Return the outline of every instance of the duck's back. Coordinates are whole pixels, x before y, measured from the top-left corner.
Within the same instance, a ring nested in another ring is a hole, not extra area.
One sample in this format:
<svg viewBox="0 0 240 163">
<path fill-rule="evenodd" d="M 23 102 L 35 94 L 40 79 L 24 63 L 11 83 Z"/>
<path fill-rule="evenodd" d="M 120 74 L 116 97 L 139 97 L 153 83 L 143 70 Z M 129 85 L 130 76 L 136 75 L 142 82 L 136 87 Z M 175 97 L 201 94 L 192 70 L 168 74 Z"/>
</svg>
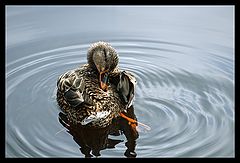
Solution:
<svg viewBox="0 0 240 163">
<path fill-rule="evenodd" d="M 104 127 L 108 125 L 114 117 L 117 117 L 120 112 L 124 110 L 125 106 L 124 102 L 122 101 L 118 92 L 116 84 L 110 82 L 108 88 L 107 92 L 105 92 L 99 88 L 98 74 L 87 64 L 83 66 L 74 70 L 69 71 L 65 73 L 60 76 L 57 82 L 58 91 L 57 92 L 57 100 L 60 107 L 62 111 L 66 113 L 69 120 L 75 123 L 79 123 L 83 125 L 93 126 L 98 127 Z"/>
</svg>

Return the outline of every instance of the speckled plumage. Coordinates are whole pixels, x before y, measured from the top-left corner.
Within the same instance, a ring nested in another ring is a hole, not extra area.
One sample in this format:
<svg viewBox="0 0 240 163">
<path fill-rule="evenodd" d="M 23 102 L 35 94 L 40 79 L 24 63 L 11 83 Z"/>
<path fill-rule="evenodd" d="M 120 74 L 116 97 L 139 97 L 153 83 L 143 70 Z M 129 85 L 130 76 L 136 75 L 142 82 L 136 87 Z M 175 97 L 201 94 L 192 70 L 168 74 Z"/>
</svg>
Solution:
<svg viewBox="0 0 240 163">
<path fill-rule="evenodd" d="M 57 101 L 62 111 L 67 114 L 69 120 L 74 123 L 90 126 L 97 127 L 105 127 L 111 123 L 113 118 L 118 117 L 120 112 L 122 112 L 131 105 L 134 94 L 135 84 L 136 81 L 132 81 L 130 78 L 136 78 L 128 72 L 121 72 L 117 66 L 118 62 L 118 57 L 116 51 L 107 43 L 102 42 L 98 42 L 91 46 L 88 52 L 88 63 L 80 67 L 73 70 L 68 71 L 59 77 L 57 83 Z M 96 49 L 104 49 L 104 53 L 105 57 L 109 55 L 108 59 L 105 59 L 107 66 L 110 70 L 109 75 L 109 80 L 108 87 L 107 91 L 102 90 L 99 86 L 98 70 L 94 63 L 92 56 Z M 124 75 L 124 73 L 127 80 L 129 80 L 128 85 L 126 90 L 129 91 L 129 96 L 122 93 L 125 87 L 121 82 L 122 75 Z M 130 86 L 131 90 L 128 90 Z M 127 96 L 127 101 L 125 100 Z"/>
</svg>

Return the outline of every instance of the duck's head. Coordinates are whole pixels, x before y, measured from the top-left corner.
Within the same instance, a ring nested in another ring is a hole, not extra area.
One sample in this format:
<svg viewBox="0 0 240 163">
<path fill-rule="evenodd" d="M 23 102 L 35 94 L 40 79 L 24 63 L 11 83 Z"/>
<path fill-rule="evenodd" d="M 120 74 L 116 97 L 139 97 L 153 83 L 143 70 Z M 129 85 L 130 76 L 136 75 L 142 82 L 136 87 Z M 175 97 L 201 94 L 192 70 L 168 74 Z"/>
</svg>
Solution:
<svg viewBox="0 0 240 163">
<path fill-rule="evenodd" d="M 105 91 L 107 90 L 107 84 L 109 77 L 109 73 L 110 75 L 117 66 L 119 61 L 117 52 L 116 51 L 109 43 L 103 42 L 100 41 L 92 44 L 88 51 L 88 55 L 87 60 L 88 58 L 88 63 L 91 67 L 95 69 L 99 75 L 99 80 L 100 88 Z"/>
</svg>

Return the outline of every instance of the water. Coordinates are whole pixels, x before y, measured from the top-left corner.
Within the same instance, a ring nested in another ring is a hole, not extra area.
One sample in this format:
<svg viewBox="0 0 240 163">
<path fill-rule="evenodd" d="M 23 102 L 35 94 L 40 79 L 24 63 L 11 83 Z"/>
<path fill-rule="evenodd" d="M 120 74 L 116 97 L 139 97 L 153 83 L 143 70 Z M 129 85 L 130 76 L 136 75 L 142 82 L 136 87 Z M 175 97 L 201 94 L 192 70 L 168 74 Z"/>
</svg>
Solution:
<svg viewBox="0 0 240 163">
<path fill-rule="evenodd" d="M 136 141 L 135 151 L 138 157 L 235 157 L 235 135 L 234 76 L 234 6 L 162 6 L 158 7 L 120 6 L 116 7 L 106 6 L 6 6 L 6 13 L 6 144 L 5 149 L 7 157 L 85 157 L 79 150 L 79 146 L 63 126 L 58 121 L 59 110 L 56 101 L 56 82 L 59 75 L 82 64 L 86 63 L 86 53 L 91 43 L 101 40 L 109 42 L 118 51 L 120 60 L 120 68 L 133 72 L 137 78 L 136 96 L 134 104 L 136 115 L 139 121 L 150 126 L 150 131 L 139 131 L 139 137 Z M 116 138 L 122 141 L 112 149 L 101 150 L 101 157 L 124 157 L 126 137 L 121 135 Z"/>
</svg>

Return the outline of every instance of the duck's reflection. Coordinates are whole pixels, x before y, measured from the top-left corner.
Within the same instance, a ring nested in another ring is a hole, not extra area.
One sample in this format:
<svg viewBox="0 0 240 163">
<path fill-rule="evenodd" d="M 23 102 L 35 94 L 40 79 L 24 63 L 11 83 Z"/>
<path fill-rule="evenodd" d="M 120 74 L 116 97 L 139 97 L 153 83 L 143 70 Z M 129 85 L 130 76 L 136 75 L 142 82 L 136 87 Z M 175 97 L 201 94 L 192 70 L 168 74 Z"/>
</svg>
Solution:
<svg viewBox="0 0 240 163">
<path fill-rule="evenodd" d="M 136 157 L 135 146 L 136 148 L 136 139 L 137 139 L 139 135 L 136 129 L 136 125 L 130 125 L 129 122 L 121 117 L 114 119 L 112 124 L 104 128 L 95 128 L 83 126 L 79 124 L 74 124 L 69 122 L 67 119 L 66 115 L 60 111 L 59 116 L 59 121 L 64 127 L 68 129 L 68 133 L 69 133 L 73 136 L 73 140 L 80 146 L 80 152 L 86 156 L 84 157 L 100 156 L 100 151 L 109 148 L 115 148 L 115 145 L 121 142 L 123 142 L 123 140 L 117 140 L 108 138 L 109 135 L 118 136 L 121 134 L 124 134 L 127 140 L 125 144 L 126 148 L 126 150 L 124 154 L 126 157 Z M 127 111 L 126 115 L 131 118 L 135 119 L 136 120 L 137 119 L 134 113 L 134 108 L 130 107 Z"/>
</svg>

